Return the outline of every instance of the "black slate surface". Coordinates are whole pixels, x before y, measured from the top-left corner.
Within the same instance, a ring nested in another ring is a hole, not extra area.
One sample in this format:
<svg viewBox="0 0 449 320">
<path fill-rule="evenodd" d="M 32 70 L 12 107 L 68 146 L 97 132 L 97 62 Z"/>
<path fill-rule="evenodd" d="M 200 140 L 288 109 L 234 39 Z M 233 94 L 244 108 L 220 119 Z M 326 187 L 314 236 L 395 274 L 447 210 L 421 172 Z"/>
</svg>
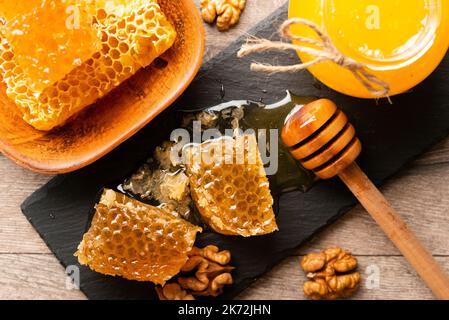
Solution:
<svg viewBox="0 0 449 320">
<path fill-rule="evenodd" d="M 449 134 L 449 81 L 449 56 L 434 74 L 422 84 L 409 93 L 392 98 L 394 104 L 349 98 L 332 91 L 317 83 L 308 72 L 291 75 L 274 75 L 269 77 L 249 71 L 249 59 L 237 60 L 234 55 L 244 40 L 243 37 L 204 66 L 196 80 L 175 106 L 183 108 L 207 107 L 222 102 L 222 89 L 224 88 L 224 100 L 247 99 L 271 102 L 283 97 L 287 88 L 298 95 L 332 98 L 347 113 L 356 128 L 364 147 L 359 163 L 378 186 L 411 160 Z M 64 266 L 78 264 L 73 254 L 88 224 L 89 215 L 101 189 L 105 186 L 114 186 L 130 174 L 152 153 L 152 149 L 168 136 L 175 125 L 173 106 L 135 136 L 103 159 L 80 171 L 55 178 L 25 201 L 21 209 Z M 222 298 L 232 298 L 281 260 L 289 255 L 316 232 L 334 221 L 354 205 L 355 199 L 338 180 L 318 182 L 308 193 L 294 192 L 283 195 L 278 202 L 278 223 L 281 231 L 268 236 L 246 239 L 222 236 L 212 233 L 204 233 L 198 237 L 198 245 L 214 243 L 225 249 L 230 249 L 234 255 L 232 264 L 236 266 L 234 285 L 228 288 Z M 152 285 L 103 276 L 81 267 L 81 289 L 90 299 L 150 299 L 155 297 Z M 287 7 L 284 6 L 250 32 L 262 37 L 275 37 L 273 31 L 287 16 Z M 297 62 L 295 54 L 279 56 L 264 54 L 263 61 L 286 64 Z"/>
</svg>

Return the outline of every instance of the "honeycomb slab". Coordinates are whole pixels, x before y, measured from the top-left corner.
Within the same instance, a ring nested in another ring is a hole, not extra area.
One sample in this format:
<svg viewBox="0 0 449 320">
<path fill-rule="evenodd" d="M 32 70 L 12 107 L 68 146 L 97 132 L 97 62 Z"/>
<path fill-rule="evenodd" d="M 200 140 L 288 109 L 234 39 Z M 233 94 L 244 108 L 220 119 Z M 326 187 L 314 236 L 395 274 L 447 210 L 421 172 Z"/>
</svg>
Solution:
<svg viewBox="0 0 449 320">
<path fill-rule="evenodd" d="M 173 216 L 158 208 L 139 202 L 124 195 L 111 190 L 105 190 L 98 205 L 89 231 L 85 234 L 76 254 L 81 265 L 88 265 L 92 270 L 107 275 L 123 277 L 130 280 L 147 281 L 162 285 L 168 280 L 180 272 L 182 267 L 188 259 L 188 255 L 194 244 L 197 233 L 202 229 L 182 219 Z"/>
<path fill-rule="evenodd" d="M 269 183 L 260 156 L 256 140 L 253 135 L 244 135 L 234 138 L 222 138 L 209 141 L 199 145 L 190 146 L 187 151 L 186 165 L 190 180 L 191 193 L 197 207 L 204 221 L 216 232 L 227 235 L 238 235 L 246 237 L 268 234 L 278 230 L 273 209 L 273 200 L 269 187 Z"/>
<path fill-rule="evenodd" d="M 83 1 L 67 0 L 29 0 L 21 2 L 18 6 L 15 1 L 3 0 L 0 4 L 0 14 L 5 18 L 6 23 L 3 27 L 4 38 L 14 50 L 14 61 L 24 74 L 23 80 L 30 89 L 38 93 L 62 78 L 91 57 L 96 52 L 101 51 L 101 42 L 96 28 L 93 23 L 92 13 L 87 10 L 88 6 L 82 5 Z"/>
<path fill-rule="evenodd" d="M 9 23 L 0 28 L 0 75 L 6 85 L 8 97 L 14 101 L 23 114 L 23 119 L 37 129 L 47 131 L 64 124 L 74 115 L 111 91 L 142 68 L 148 66 L 159 56 L 172 46 L 176 37 L 176 32 L 162 11 L 156 0 L 110 1 L 89 1 L 75 1 L 81 13 L 79 21 L 82 28 L 68 33 L 65 18 L 63 26 L 61 19 L 53 28 L 47 27 L 53 31 L 49 34 L 41 32 L 45 28 L 27 28 L 25 35 L 20 35 L 24 27 L 21 19 L 30 19 L 34 27 L 38 18 L 45 19 L 51 24 L 55 15 L 63 14 L 63 5 L 56 6 L 54 10 L 46 11 L 38 15 L 32 14 L 30 18 L 20 18 L 6 1 L 2 2 L 4 8 L 0 12 L 14 22 L 16 29 L 7 28 Z M 31 41 L 18 43 L 16 32 L 20 37 L 37 35 L 41 44 L 37 46 Z M 66 10 L 70 0 L 42 0 L 46 5 L 64 3 Z M 66 44 L 57 50 L 54 45 L 61 42 Z M 30 9 L 21 4 L 16 11 Z M 45 73 L 41 81 L 35 81 L 40 73 Z M 30 7 L 41 2 L 37 0 L 31 0 Z M 91 25 L 86 25 L 90 13 L 92 13 Z M 47 41 L 49 37 L 54 37 L 58 40 Z M 73 50 L 72 46 L 82 46 Z M 72 6 L 68 13 L 74 11 Z M 60 50 L 69 54 L 61 54 Z M 68 17 L 65 10 L 64 17 Z M 45 54 L 51 53 L 49 58 Z"/>
</svg>

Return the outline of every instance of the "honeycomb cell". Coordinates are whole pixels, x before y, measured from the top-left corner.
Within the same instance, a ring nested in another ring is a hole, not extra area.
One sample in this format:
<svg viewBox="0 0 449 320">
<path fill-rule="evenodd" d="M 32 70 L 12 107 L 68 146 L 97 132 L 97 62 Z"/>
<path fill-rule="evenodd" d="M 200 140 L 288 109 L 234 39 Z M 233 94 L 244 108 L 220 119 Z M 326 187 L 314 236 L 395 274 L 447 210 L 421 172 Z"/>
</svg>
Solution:
<svg viewBox="0 0 449 320">
<path fill-rule="evenodd" d="M 212 140 L 199 145 L 192 146 L 188 149 L 186 166 L 190 181 L 192 197 L 204 221 L 216 232 L 227 235 L 238 235 L 247 237 L 267 234 L 278 230 L 273 209 L 273 200 L 258 149 L 256 140 L 253 135 L 245 135 L 234 138 L 224 138 Z M 222 155 L 213 159 L 217 161 L 204 161 L 203 155 L 211 148 L 222 151 Z M 225 161 L 227 150 L 232 152 L 233 162 Z M 243 159 L 238 159 L 239 155 Z"/>
<path fill-rule="evenodd" d="M 173 216 L 158 208 L 142 203 L 110 190 L 105 190 L 96 209 L 90 229 L 84 236 L 75 254 L 82 265 L 88 265 L 92 270 L 106 275 L 121 276 L 130 280 L 149 281 L 162 285 L 178 273 L 188 258 L 187 254 L 192 248 L 197 234 L 202 229 L 184 220 Z"/>
<path fill-rule="evenodd" d="M 78 65 L 69 70 L 63 68 L 67 63 L 55 64 L 62 67 L 46 78 L 42 78 L 46 85 L 38 89 L 39 84 L 30 83 L 28 70 L 19 64 L 20 55 L 16 54 L 15 41 L 9 44 L 6 28 L 0 28 L 0 75 L 7 87 L 7 94 L 16 104 L 23 114 L 23 119 L 37 129 L 47 131 L 62 125 L 74 115 L 108 93 L 143 67 L 147 66 L 174 44 L 176 32 L 162 11 L 156 0 L 112 0 L 81 1 L 69 0 L 75 2 L 88 13 L 93 12 L 92 23 L 89 30 L 95 30 L 95 39 L 71 42 L 66 47 L 67 55 L 55 54 L 55 59 L 71 59 L 76 55 L 81 55 L 75 59 Z M 37 66 L 48 72 L 44 66 L 57 60 L 46 61 L 47 58 L 33 52 L 34 47 L 24 45 L 25 49 L 23 56 L 37 58 Z M 84 43 L 90 48 L 97 49 L 82 57 Z M 52 24 L 54 11 L 50 10 L 44 14 Z M 137 20 L 154 23 L 155 27 L 151 29 L 147 28 L 148 23 L 137 24 Z M 56 27 L 40 29 L 50 29 L 60 33 L 63 27 L 57 23 Z M 8 7 L 4 14 L 9 16 L 13 11 Z M 66 91 L 58 90 L 62 87 L 70 86 L 70 90 Z M 8 0 L 0 0 L 0 5 L 12 2 Z M 26 92 L 19 92 L 19 87 L 26 88 Z M 45 3 L 60 2 L 55 0 L 45 1 Z M 151 17 L 151 21 L 146 21 L 146 17 Z M 72 48 L 72 42 L 76 45 L 76 49 Z M 63 36 L 60 41 L 68 40 Z M 98 49 L 94 44 L 99 41 Z M 44 0 L 32 0 L 37 3 Z M 43 42 L 45 35 L 40 35 Z M 67 34 L 66 29 L 61 34 Z M 47 48 L 43 47 L 47 53 Z"/>
</svg>

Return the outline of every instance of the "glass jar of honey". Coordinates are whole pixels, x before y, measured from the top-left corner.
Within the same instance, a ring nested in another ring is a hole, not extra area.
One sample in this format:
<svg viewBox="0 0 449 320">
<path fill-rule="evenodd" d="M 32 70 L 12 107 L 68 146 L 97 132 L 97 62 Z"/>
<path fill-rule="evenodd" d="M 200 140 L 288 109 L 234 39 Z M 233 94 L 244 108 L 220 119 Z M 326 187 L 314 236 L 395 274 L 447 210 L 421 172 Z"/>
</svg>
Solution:
<svg viewBox="0 0 449 320">
<path fill-rule="evenodd" d="M 293 18 L 300 17 L 315 22 L 330 39 L 342 54 L 365 65 L 367 70 L 378 78 L 389 84 L 390 88 L 390 96 L 408 91 L 429 76 L 437 67 L 444 57 L 449 47 L 449 0 L 290 0 L 289 17 Z M 372 94 L 358 81 L 350 71 L 332 62 L 328 61 L 309 67 L 310 72 L 319 80 L 334 90 L 351 96 L 363 98 L 373 98 Z M 316 39 L 317 35 L 308 27 L 301 25 L 293 25 L 291 31 L 296 35 Z M 307 62 L 315 58 L 309 54 L 299 53 L 301 60 Z"/>
</svg>

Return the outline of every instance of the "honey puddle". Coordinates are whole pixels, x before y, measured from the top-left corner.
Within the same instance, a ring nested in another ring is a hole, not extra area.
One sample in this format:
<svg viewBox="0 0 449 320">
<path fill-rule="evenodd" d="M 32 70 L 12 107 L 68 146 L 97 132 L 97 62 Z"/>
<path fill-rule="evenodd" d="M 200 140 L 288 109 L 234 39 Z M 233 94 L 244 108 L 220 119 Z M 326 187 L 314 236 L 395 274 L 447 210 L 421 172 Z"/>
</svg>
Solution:
<svg viewBox="0 0 449 320">
<path fill-rule="evenodd" d="M 283 147 L 280 134 L 285 120 L 289 113 L 295 108 L 299 108 L 303 105 L 315 100 L 315 98 L 307 97 L 300 97 L 287 92 L 287 96 L 282 100 L 276 103 L 269 105 L 265 105 L 258 103 L 250 103 L 244 107 L 244 118 L 240 121 L 243 130 L 248 129 L 278 129 L 278 169 L 276 173 L 268 176 L 270 183 L 270 188 L 273 195 L 278 195 L 285 192 L 296 190 L 307 191 L 312 185 L 315 179 L 314 175 L 304 168 L 293 158 L 288 150 Z"/>
<path fill-rule="evenodd" d="M 267 160 L 264 164 L 273 198 L 277 198 L 283 193 L 296 190 L 306 191 L 313 185 L 315 178 L 313 174 L 302 167 L 290 154 L 287 149 L 283 147 L 280 135 L 285 119 L 292 110 L 314 100 L 310 97 L 300 97 L 287 92 L 286 97 L 277 103 L 267 105 L 257 102 L 243 100 L 229 102 L 198 111 L 180 111 L 176 113 L 179 118 L 179 128 L 189 133 L 191 139 L 199 135 L 195 128 L 199 131 L 203 139 L 211 139 L 205 137 L 209 129 L 216 129 L 224 135 L 235 134 L 238 128 L 241 133 L 252 129 L 257 136 L 261 157 Z M 181 142 L 170 142 L 168 136 L 166 141 L 162 142 L 156 149 L 153 156 L 122 184 L 117 189 L 131 196 L 160 207 L 176 215 L 181 216 L 194 223 L 199 223 L 198 215 L 191 196 L 184 165 L 173 159 L 173 148 L 180 149 Z M 277 155 L 270 154 L 270 150 L 277 150 Z M 198 141 L 183 142 L 182 147 L 189 143 Z M 266 134 L 260 135 L 261 130 Z"/>
</svg>

